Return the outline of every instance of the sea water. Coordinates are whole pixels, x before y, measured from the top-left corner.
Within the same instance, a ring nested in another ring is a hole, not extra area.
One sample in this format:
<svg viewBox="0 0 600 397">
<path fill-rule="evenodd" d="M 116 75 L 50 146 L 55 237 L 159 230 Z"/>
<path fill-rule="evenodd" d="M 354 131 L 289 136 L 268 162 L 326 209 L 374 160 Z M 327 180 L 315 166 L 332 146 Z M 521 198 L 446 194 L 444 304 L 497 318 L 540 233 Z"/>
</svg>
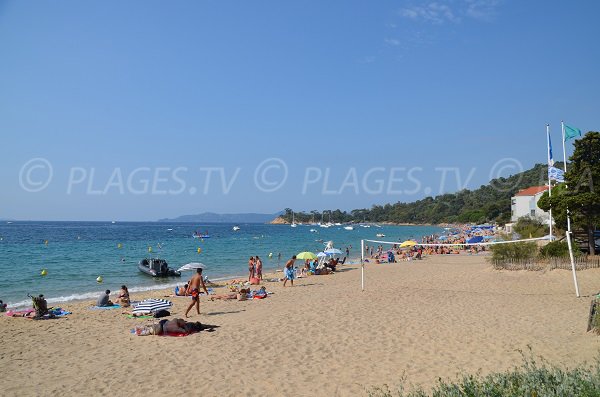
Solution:
<svg viewBox="0 0 600 397">
<path fill-rule="evenodd" d="M 327 241 L 333 241 L 335 247 L 343 251 L 350 246 L 350 258 L 360 257 L 360 239 L 383 239 L 387 241 L 402 241 L 442 232 L 441 228 L 433 226 L 386 226 L 365 228 L 357 226 L 352 230 L 346 230 L 341 226 L 323 227 L 303 225 L 293 228 L 288 225 L 239 224 L 241 231 L 232 231 L 234 224 L 208 224 L 141 222 L 16 222 L 0 224 L 0 298 L 11 307 L 31 306 L 31 300 L 26 294 L 43 294 L 50 304 L 81 299 L 95 299 L 105 288 L 115 292 L 124 284 L 133 292 L 165 288 L 184 283 L 193 273 L 183 273 L 181 278 L 153 278 L 139 271 L 136 264 L 143 258 L 156 257 L 166 260 L 171 268 L 176 269 L 189 262 L 200 262 L 206 265 L 204 274 L 212 280 L 238 276 L 246 277 L 249 256 L 260 255 L 265 271 L 281 268 L 291 256 L 303 251 L 320 252 Z M 200 239 L 192 237 L 195 230 L 208 233 L 210 238 Z M 385 238 L 376 237 L 377 232 L 385 234 Z M 40 275 L 45 268 L 46 276 Z M 103 282 L 96 282 L 99 276 Z"/>
</svg>

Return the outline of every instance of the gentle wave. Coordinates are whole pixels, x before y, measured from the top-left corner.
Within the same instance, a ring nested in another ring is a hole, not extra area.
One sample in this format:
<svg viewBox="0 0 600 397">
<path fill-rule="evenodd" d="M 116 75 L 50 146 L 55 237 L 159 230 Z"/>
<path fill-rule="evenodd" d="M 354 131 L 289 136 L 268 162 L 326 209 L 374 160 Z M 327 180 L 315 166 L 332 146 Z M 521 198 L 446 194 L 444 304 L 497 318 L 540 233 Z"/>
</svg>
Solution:
<svg viewBox="0 0 600 397">
<path fill-rule="evenodd" d="M 86 292 L 79 294 L 74 294 L 66 296 L 62 296 L 46 298 L 47 304 L 63 303 L 86 300 L 96 300 L 104 290 L 98 290 L 100 291 Z M 161 284 L 162 285 L 148 286 L 135 286 L 128 289 L 130 293 L 144 292 L 148 291 L 163 290 L 173 288 L 178 285 L 184 285 L 183 280 L 178 282 Z M 7 302 L 7 305 L 11 308 L 16 308 L 31 307 L 32 303 L 31 298 L 16 302 Z M 222 281 L 242 277 L 244 276 L 226 276 L 212 279 L 211 281 Z"/>
</svg>

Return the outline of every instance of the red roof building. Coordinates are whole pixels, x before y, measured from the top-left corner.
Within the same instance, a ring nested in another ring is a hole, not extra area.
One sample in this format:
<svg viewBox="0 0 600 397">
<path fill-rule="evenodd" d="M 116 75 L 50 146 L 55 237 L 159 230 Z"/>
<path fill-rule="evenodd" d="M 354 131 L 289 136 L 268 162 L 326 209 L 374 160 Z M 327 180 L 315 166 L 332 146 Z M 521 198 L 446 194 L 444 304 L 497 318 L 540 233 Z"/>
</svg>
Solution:
<svg viewBox="0 0 600 397">
<path fill-rule="evenodd" d="M 535 187 L 530 187 L 519 191 L 519 192 L 514 195 L 516 196 L 534 196 L 540 193 L 542 193 L 548 190 L 548 186 L 533 186 Z"/>
<path fill-rule="evenodd" d="M 533 186 L 520 191 L 513 196 L 511 200 L 511 221 L 515 222 L 522 217 L 527 217 L 543 219 L 548 219 L 549 214 L 537 207 L 537 203 L 544 192 L 548 190 L 548 186 Z"/>
</svg>

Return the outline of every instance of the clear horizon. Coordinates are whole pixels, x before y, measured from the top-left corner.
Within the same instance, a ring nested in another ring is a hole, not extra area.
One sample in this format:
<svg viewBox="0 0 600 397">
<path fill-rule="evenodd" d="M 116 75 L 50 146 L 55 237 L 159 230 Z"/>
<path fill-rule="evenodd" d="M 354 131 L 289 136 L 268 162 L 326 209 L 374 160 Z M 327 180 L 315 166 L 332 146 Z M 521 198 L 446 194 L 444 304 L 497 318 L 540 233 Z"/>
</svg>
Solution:
<svg viewBox="0 0 600 397">
<path fill-rule="evenodd" d="M 444 0 L 426 1 L 248 3 L 134 1 L 122 4 L 76 2 L 34 3 L 7 1 L 0 3 L 0 128 L 2 132 L 0 182 L 3 186 L 0 220 L 150 221 L 198 213 L 270 213 L 288 207 L 299 211 L 368 208 L 376 204 L 407 202 L 487 184 L 492 177 L 507 176 L 546 162 L 546 124 L 550 124 L 556 162 L 562 160 L 560 120 L 585 132 L 600 129 L 600 82 L 597 76 L 600 28 L 595 20 L 600 10 L 600 2 L 512 2 L 500 0 Z M 572 143 L 567 143 L 567 157 L 572 151 Z"/>
</svg>

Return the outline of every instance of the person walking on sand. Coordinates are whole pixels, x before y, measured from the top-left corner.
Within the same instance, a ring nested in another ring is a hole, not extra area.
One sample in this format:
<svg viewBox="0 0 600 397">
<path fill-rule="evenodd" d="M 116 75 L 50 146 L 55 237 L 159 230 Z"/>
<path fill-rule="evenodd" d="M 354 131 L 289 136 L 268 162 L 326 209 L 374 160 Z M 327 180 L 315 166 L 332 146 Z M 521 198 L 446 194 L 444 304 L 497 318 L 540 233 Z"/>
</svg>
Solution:
<svg viewBox="0 0 600 397">
<path fill-rule="evenodd" d="M 259 279 L 260 280 L 262 280 L 262 269 L 263 265 L 262 260 L 258 257 L 260 256 L 256 256 L 255 259 L 255 277 Z"/>
<path fill-rule="evenodd" d="M 203 268 L 198 268 L 195 275 L 191 279 L 188 286 L 188 294 L 191 295 L 192 302 L 188 307 L 185 313 L 185 317 L 188 318 L 188 313 L 195 304 L 197 310 L 197 314 L 200 315 L 199 302 L 200 287 L 201 285 L 206 295 L 209 295 L 202 276 Z"/>
<path fill-rule="evenodd" d="M 288 280 L 290 280 L 291 286 L 293 286 L 293 279 L 295 278 L 294 271 L 294 265 L 296 258 L 295 254 L 290 260 L 286 263 L 284 271 L 284 280 L 283 287 L 285 287 Z"/>
<path fill-rule="evenodd" d="M 255 277 L 255 262 L 254 257 L 251 256 L 248 263 L 248 268 L 249 274 L 248 281 L 250 282 L 251 279 Z"/>
</svg>

